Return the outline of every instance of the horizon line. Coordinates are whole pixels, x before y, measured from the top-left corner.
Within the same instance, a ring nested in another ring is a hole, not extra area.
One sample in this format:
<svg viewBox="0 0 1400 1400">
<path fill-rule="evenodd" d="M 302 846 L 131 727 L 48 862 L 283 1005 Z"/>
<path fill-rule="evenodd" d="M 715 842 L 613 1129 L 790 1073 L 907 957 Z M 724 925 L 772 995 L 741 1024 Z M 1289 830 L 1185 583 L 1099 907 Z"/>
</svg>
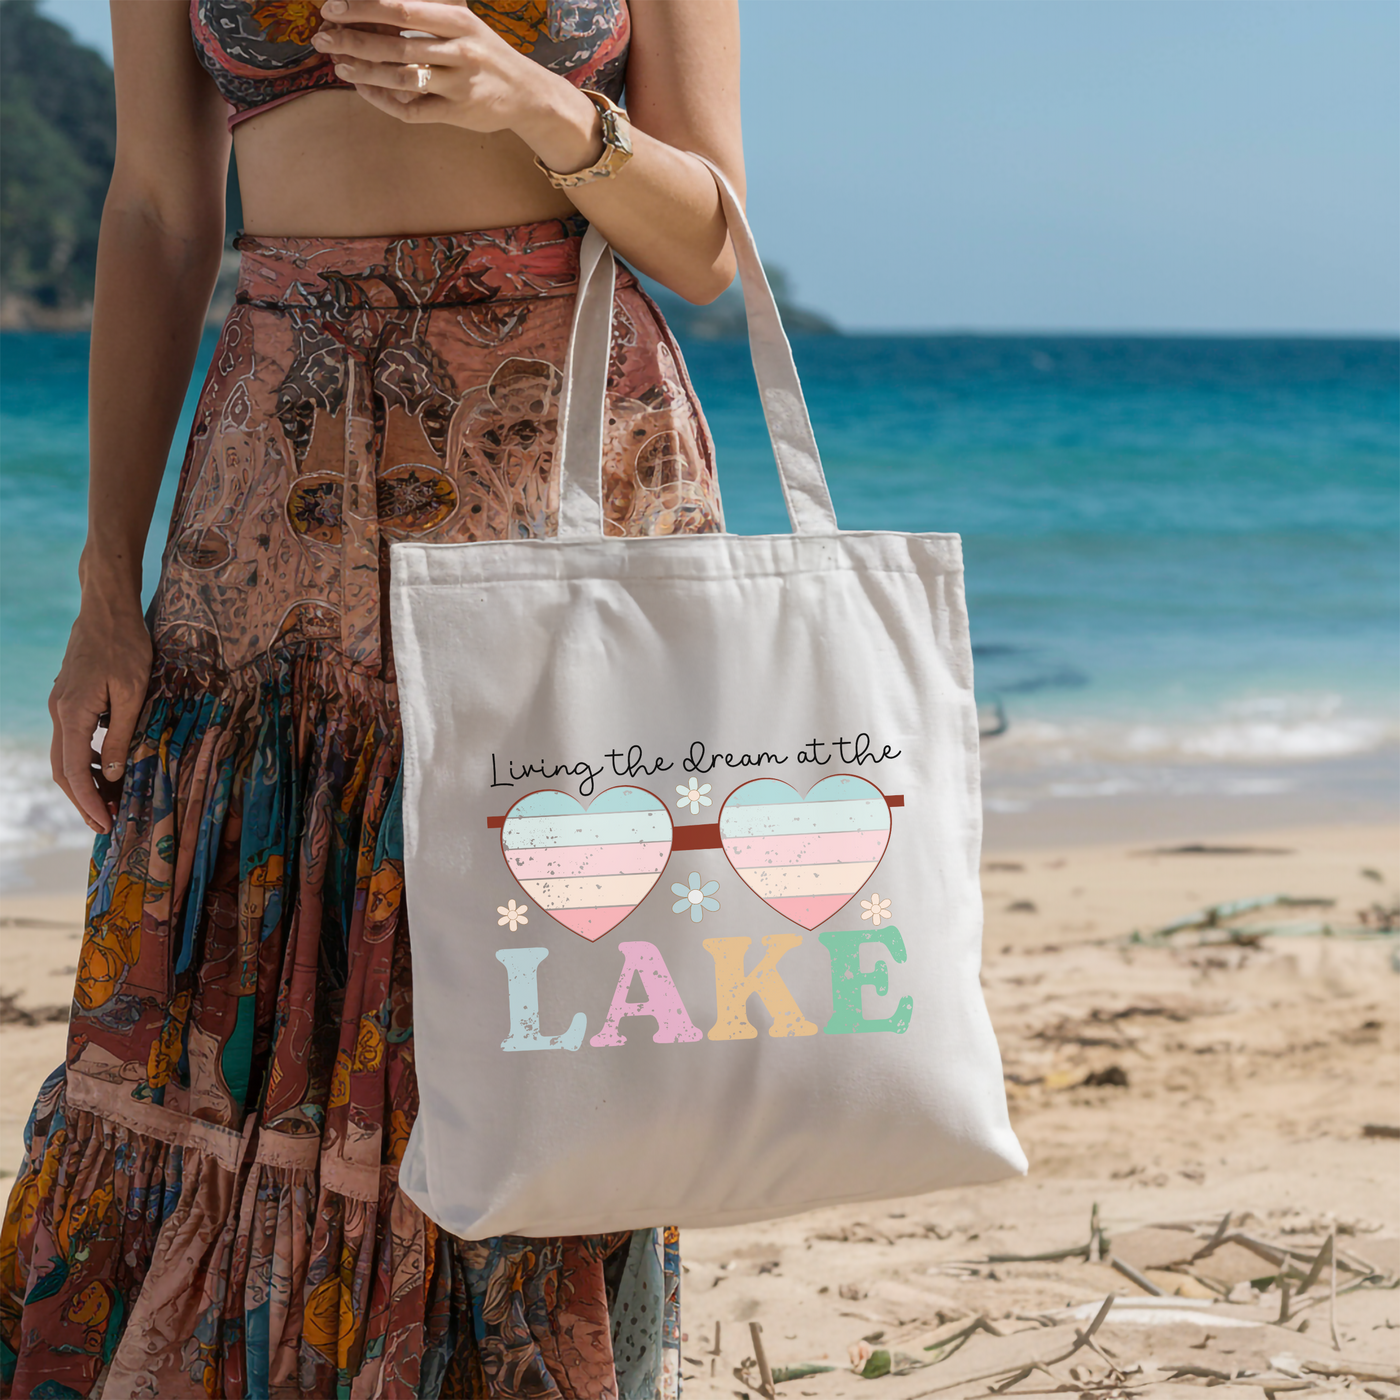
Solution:
<svg viewBox="0 0 1400 1400">
<path fill-rule="evenodd" d="M 930 327 L 926 328 L 850 327 L 838 325 L 836 334 L 844 337 L 869 336 L 915 336 L 951 338 L 1046 338 L 1296 340 L 1369 341 L 1400 342 L 1400 329 L 1383 330 L 1131 329 L 1061 328 L 1020 328 Z M 787 333 L 807 338 L 820 338 L 827 333 L 796 330 Z"/>
<path fill-rule="evenodd" d="M 919 328 L 843 327 L 838 325 L 834 332 L 787 330 L 788 336 L 809 339 L 876 337 L 890 338 L 999 339 L 1125 339 L 1162 340 L 1300 340 L 1346 342 L 1365 341 L 1400 344 L 1400 330 L 1365 330 L 1343 331 L 1319 330 L 1137 330 L 1074 328 L 1070 329 L 937 327 Z M 74 335 L 91 334 L 88 326 L 48 327 L 0 327 L 0 336 L 21 335 Z M 711 337 L 703 335 L 686 339 L 713 340 L 743 340 L 742 336 Z M 205 330 L 218 330 L 218 325 L 206 325 Z"/>
</svg>

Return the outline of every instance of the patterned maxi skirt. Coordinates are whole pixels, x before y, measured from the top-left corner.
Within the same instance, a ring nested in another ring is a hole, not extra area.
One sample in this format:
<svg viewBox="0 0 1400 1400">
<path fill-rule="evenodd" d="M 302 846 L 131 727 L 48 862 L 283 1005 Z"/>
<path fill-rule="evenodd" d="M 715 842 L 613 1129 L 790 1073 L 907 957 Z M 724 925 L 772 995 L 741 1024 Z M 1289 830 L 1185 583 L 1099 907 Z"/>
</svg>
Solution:
<svg viewBox="0 0 1400 1400">
<path fill-rule="evenodd" d="M 677 1390 L 679 1260 L 673 1229 L 569 1238 L 461 1240 L 434 1226 L 398 1188 L 396 1171 L 417 1109 L 409 942 L 401 852 L 400 731 L 385 591 L 390 541 L 521 538 L 553 533 L 558 483 L 551 456 L 584 219 L 574 216 L 451 236 L 241 239 L 241 280 L 199 399 L 150 620 L 156 657 L 112 832 L 95 844 L 66 1060 L 40 1090 L 0 1239 L 0 1345 L 4 1394 L 38 1397 L 530 1397 L 534 1400 L 663 1400 Z M 604 463 L 608 529 L 618 536 L 723 529 L 710 435 L 671 331 L 632 275 L 619 268 Z"/>
</svg>

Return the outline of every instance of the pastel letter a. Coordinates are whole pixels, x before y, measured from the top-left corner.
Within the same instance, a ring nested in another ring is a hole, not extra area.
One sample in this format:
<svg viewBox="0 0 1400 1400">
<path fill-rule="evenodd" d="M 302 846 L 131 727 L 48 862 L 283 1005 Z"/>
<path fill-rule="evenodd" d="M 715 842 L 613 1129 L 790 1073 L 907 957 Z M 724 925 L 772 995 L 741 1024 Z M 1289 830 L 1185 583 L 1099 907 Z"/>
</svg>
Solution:
<svg viewBox="0 0 1400 1400">
<path fill-rule="evenodd" d="M 762 941 L 767 951 L 750 972 L 744 973 L 745 954 L 752 940 L 745 937 L 704 939 L 703 945 L 715 961 L 717 1020 L 707 1035 L 710 1040 L 756 1039 L 758 1032 L 748 1019 L 746 1007 L 750 995 L 758 995 L 773 1020 L 768 1034 L 773 1037 L 795 1037 L 817 1034 L 818 1026 L 806 1019 L 777 971 L 777 963 L 786 952 L 802 943 L 802 934 L 783 933 L 763 936 Z"/>
<path fill-rule="evenodd" d="M 703 1039 L 702 1033 L 691 1021 L 659 950 L 651 942 L 620 942 L 617 946 L 624 956 L 624 963 L 604 1026 L 589 1042 L 594 1047 L 619 1046 L 627 1042 L 619 1027 L 622 1019 L 634 1016 L 655 1017 L 657 1028 L 652 1040 L 657 1043 L 689 1042 Z M 646 999 L 638 1004 L 626 999 L 634 974 L 640 976 Z"/>
<path fill-rule="evenodd" d="M 908 995 L 901 997 L 892 1016 L 881 1019 L 865 1019 L 862 1006 L 862 987 L 869 985 L 880 995 L 887 995 L 889 988 L 888 964 L 882 960 L 876 962 L 872 971 L 866 974 L 860 970 L 860 946 L 868 942 L 883 944 L 897 964 L 906 961 L 906 948 L 899 930 L 892 926 L 878 931 L 867 929 L 822 932 L 818 938 L 829 950 L 832 963 L 833 1014 L 823 1030 L 828 1034 L 887 1031 L 900 1034 L 907 1030 L 912 1014 L 913 998 Z"/>
<path fill-rule="evenodd" d="M 586 1028 L 586 1014 L 581 1011 L 575 1014 L 567 1031 L 561 1035 L 541 1036 L 538 1000 L 537 968 L 548 955 L 546 948 L 497 949 L 495 956 L 507 969 L 510 1019 L 510 1034 L 501 1047 L 506 1051 L 557 1049 L 576 1051 L 581 1045 Z"/>
</svg>

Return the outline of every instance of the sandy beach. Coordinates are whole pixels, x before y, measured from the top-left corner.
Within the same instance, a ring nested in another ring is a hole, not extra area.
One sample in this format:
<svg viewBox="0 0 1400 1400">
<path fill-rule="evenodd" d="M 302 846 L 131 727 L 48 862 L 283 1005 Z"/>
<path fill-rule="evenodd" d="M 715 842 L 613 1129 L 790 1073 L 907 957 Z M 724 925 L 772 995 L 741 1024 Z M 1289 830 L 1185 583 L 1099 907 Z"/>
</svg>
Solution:
<svg viewBox="0 0 1400 1400">
<path fill-rule="evenodd" d="M 978 1395 L 1016 1376 L 1025 1365 L 1065 1353 L 1110 1291 L 1135 1302 L 1113 1308 L 1090 1348 L 1013 1386 L 1013 1393 L 1134 1390 L 1167 1395 L 1186 1385 L 1273 1391 L 1354 1385 L 1377 1397 L 1399 1394 L 1400 1144 L 1396 939 L 1343 934 L 1393 920 L 1400 835 L 1393 827 L 1266 830 L 1221 841 L 1079 846 L 990 853 L 983 868 L 987 915 L 983 981 L 1002 1047 L 1012 1117 L 1032 1165 L 1027 1179 L 728 1230 L 687 1232 L 686 1373 L 704 1393 L 756 1392 L 757 1368 L 733 1375 L 753 1350 L 748 1322 L 760 1321 L 770 1366 L 835 1365 L 778 1388 L 804 1396 Z M 1328 1267 L 1299 1300 L 1308 1266 L 1335 1227 L 1340 1245 L 1380 1273 L 1376 1285 L 1345 1291 L 1362 1273 L 1340 1269 L 1332 1344 Z M 1319 902 L 1258 908 L 1219 928 L 1191 928 L 1157 941 L 1126 942 L 1221 903 L 1279 894 Z M 1283 1328 L 1279 1285 L 1251 1286 L 1280 1270 L 1256 1251 L 1274 1242 L 1302 1264 Z M 1124 1260 L 1175 1304 L 1142 1310 L 1151 1293 L 1105 1261 Z M 865 1380 L 849 1365 L 883 1350 L 898 1374 Z M 1307 1371 L 1304 1364 L 1349 1365 L 1362 1358 L 1366 1376 Z M 1226 1242 L 1188 1268 L 1185 1262 L 1210 1242 L 1228 1212 Z M 1095 1208 L 1104 1233 L 1089 1260 L 1090 1221 Z M 979 1317 L 1003 1336 L 978 1328 L 964 1344 L 956 1338 Z M 1005 1257 L 1081 1250 L 1061 1259 L 1009 1260 Z"/>
<path fill-rule="evenodd" d="M 998 1185 L 819 1212 L 761 1225 L 684 1233 L 684 1382 L 693 1395 L 763 1394 L 749 1323 L 758 1322 L 777 1393 L 806 1397 L 972 1396 L 1013 1381 L 1007 1393 L 1176 1394 L 1186 1385 L 1231 1394 L 1353 1388 L 1383 1400 L 1400 1394 L 1400 937 L 1400 828 L 1374 823 L 1201 835 L 1210 825 L 1137 841 L 1004 843 L 1022 829 L 992 827 L 985 862 L 984 986 L 1001 1044 L 1013 1120 L 1032 1164 L 1028 1178 Z M 33 888 L 1 897 L 0 1160 L 11 1171 L 34 1089 L 63 1056 L 64 1022 L 80 940 L 82 855 L 32 865 Z M 1120 1297 L 1092 1337 L 1064 1359 L 1111 1291 Z M 1336 1231 L 1336 1301 L 1330 1255 L 1304 1289 L 1311 1263 Z"/>
</svg>

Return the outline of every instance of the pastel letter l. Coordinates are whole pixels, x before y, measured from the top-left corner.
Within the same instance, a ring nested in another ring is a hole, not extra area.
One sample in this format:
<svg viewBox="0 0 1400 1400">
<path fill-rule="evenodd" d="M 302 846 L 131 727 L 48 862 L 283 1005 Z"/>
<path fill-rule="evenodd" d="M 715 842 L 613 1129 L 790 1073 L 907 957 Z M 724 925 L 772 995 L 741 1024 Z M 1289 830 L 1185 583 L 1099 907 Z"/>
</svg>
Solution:
<svg viewBox="0 0 1400 1400">
<path fill-rule="evenodd" d="M 747 1001 L 751 995 L 758 994 L 773 1021 L 768 1034 L 774 1037 L 794 1037 L 817 1034 L 818 1026 L 806 1019 L 777 971 L 777 963 L 786 952 L 802 944 L 802 935 L 785 933 L 764 936 L 762 941 L 767 951 L 750 972 L 744 973 L 745 955 L 752 941 L 745 937 L 703 939 L 703 945 L 715 961 L 717 1013 L 716 1023 L 707 1034 L 710 1040 L 756 1039 L 758 1032 L 747 1017 Z"/>
<path fill-rule="evenodd" d="M 581 1011 L 575 1014 L 567 1031 L 560 1036 L 541 1036 L 538 997 L 537 968 L 548 955 L 547 948 L 516 948 L 496 950 L 495 956 L 507 969 L 511 1034 L 501 1043 L 504 1051 L 560 1049 L 575 1051 L 580 1047 L 586 1030 L 586 1014 Z"/>
<path fill-rule="evenodd" d="M 888 964 L 882 960 L 876 962 L 872 971 L 867 973 L 860 971 L 860 946 L 866 942 L 882 943 L 896 963 L 905 963 L 907 954 L 904 942 L 897 928 L 892 926 L 878 931 L 867 929 L 822 932 L 818 938 L 829 950 L 832 962 L 833 1013 L 823 1030 L 828 1034 L 887 1031 L 903 1034 L 911 1021 L 913 996 L 901 996 L 893 1015 L 882 1019 L 866 1019 L 862 1007 L 862 989 L 869 984 L 883 997 L 889 990 Z"/>
</svg>

